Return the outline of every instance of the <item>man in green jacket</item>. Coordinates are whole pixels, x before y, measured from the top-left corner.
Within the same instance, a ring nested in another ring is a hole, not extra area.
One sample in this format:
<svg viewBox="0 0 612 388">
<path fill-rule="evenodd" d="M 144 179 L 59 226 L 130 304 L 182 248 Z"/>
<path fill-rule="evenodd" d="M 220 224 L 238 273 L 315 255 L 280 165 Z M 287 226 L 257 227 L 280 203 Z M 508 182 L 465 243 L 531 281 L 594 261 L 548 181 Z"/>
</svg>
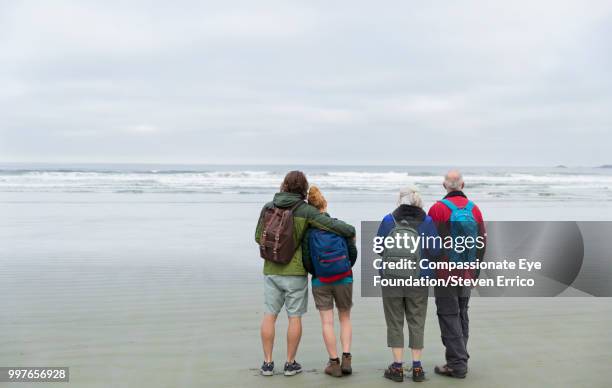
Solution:
<svg viewBox="0 0 612 388">
<path fill-rule="evenodd" d="M 265 210 L 274 207 L 286 209 L 293 207 L 293 239 L 297 248 L 290 262 L 286 264 L 280 264 L 265 260 L 264 265 L 264 297 L 265 311 L 261 326 L 261 336 L 264 354 L 264 360 L 261 370 L 261 374 L 267 376 L 273 375 L 274 367 L 272 356 L 275 333 L 275 324 L 278 315 L 284 304 L 287 311 L 289 323 L 287 333 L 287 360 L 284 367 L 284 374 L 289 377 L 302 371 L 301 366 L 295 359 L 302 332 L 301 317 L 307 310 L 308 290 L 307 273 L 302 264 L 302 251 L 301 242 L 308 228 L 312 227 L 333 232 L 350 239 L 355 236 L 355 228 L 339 220 L 333 219 L 305 202 L 308 191 L 308 182 L 304 174 L 300 171 L 291 171 L 285 177 L 279 193 L 275 194 L 273 201 L 264 205 L 258 221 L 255 233 L 255 241 L 259 244 L 263 229 L 263 217 Z"/>
</svg>

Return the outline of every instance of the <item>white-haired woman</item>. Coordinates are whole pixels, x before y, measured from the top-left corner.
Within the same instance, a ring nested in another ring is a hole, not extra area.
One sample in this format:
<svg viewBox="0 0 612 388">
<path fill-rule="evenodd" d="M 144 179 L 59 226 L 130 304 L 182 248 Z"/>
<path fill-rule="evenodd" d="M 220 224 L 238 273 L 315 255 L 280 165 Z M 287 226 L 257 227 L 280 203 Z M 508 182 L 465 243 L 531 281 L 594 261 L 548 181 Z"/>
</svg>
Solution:
<svg viewBox="0 0 612 388">
<path fill-rule="evenodd" d="M 383 287 L 383 303 L 385 318 L 387 326 L 387 344 L 392 350 L 394 361 L 385 371 L 384 377 L 401 383 L 404 379 L 403 367 L 404 357 L 404 336 L 403 329 L 404 319 L 408 322 L 409 338 L 409 345 L 412 355 L 412 380 L 419 382 L 425 380 L 425 374 L 421 362 L 421 357 L 424 339 L 424 330 L 428 299 L 428 287 L 417 287 L 389 288 Z M 383 237 L 409 232 L 416 233 L 424 238 L 431 237 L 437 237 L 437 231 L 431 217 L 427 216 L 423 208 L 423 202 L 420 194 L 416 187 L 412 186 L 400 189 L 396 210 L 384 217 L 379 227 L 377 235 Z M 423 249 L 422 243 L 417 254 L 421 261 L 438 255 L 440 249 L 434 244 L 429 244 Z M 433 277 L 433 271 L 419 270 L 419 277 Z"/>
</svg>

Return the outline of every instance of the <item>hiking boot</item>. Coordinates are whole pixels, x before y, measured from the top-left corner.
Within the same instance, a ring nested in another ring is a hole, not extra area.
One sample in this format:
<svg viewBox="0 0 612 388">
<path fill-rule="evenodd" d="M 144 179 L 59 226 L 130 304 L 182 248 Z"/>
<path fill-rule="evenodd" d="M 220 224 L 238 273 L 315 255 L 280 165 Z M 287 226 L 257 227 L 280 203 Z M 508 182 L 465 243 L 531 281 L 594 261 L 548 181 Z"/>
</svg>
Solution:
<svg viewBox="0 0 612 388">
<path fill-rule="evenodd" d="M 465 378 L 467 374 L 467 371 L 463 372 L 459 372 L 447 366 L 449 365 L 445 365 L 441 366 L 437 366 L 434 368 L 434 372 L 441 375 L 449 377 L 458 378 Z"/>
<path fill-rule="evenodd" d="M 264 360 L 262 367 L 261 366 L 260 371 L 261 375 L 266 376 L 272 376 L 274 373 L 274 363 L 273 361 L 269 362 L 265 362 Z"/>
<path fill-rule="evenodd" d="M 342 372 L 339 359 L 337 357 L 334 361 L 334 359 L 330 359 L 326 368 L 325 369 L 325 373 L 331 376 L 336 377 L 340 377 L 342 376 Z"/>
<path fill-rule="evenodd" d="M 287 376 L 292 376 L 303 371 L 301 365 L 294 360 L 293 363 L 286 362 L 284 368 L 284 375 Z"/>
<path fill-rule="evenodd" d="M 342 359 L 341 366 L 341 370 L 343 374 L 348 375 L 352 374 L 352 368 L 351 364 L 352 356 L 351 354 L 343 354 Z"/>
<path fill-rule="evenodd" d="M 384 375 L 384 377 L 388 379 L 392 380 L 396 382 L 403 382 L 404 380 L 404 372 L 403 368 L 397 368 L 392 365 L 394 364 L 392 364 L 385 370 Z"/>
<path fill-rule="evenodd" d="M 412 370 L 412 380 L 415 382 L 421 382 L 425 381 L 425 373 L 422 367 L 413 367 Z"/>
</svg>

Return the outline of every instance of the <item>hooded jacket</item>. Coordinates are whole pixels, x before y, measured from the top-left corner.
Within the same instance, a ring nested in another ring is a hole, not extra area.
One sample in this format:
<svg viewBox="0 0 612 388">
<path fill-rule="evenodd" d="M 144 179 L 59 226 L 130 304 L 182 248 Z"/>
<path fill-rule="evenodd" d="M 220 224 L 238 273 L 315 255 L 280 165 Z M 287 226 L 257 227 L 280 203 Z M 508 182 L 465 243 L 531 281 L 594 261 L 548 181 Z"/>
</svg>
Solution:
<svg viewBox="0 0 612 388">
<path fill-rule="evenodd" d="M 423 209 L 412 205 L 402 204 L 391 213 L 384 217 L 379 227 L 377 236 L 386 238 L 395 226 L 395 222 L 405 220 L 411 222 L 418 222 L 417 232 L 424 238 L 430 237 L 434 238 L 438 236 L 437 230 L 432 218 L 425 213 Z M 421 249 L 421 259 L 425 260 L 424 264 L 438 256 L 441 252 L 439 243 L 435 242 L 431 244 L 428 244 L 426 249 Z M 420 269 L 421 277 L 427 277 L 434 278 L 435 274 L 433 270 L 429 269 Z"/>
<path fill-rule="evenodd" d="M 355 236 L 355 228 L 345 222 L 332 218 L 305 202 L 299 194 L 283 192 L 279 192 L 274 195 L 273 201 L 265 204 L 260 214 L 255 232 L 255 240 L 259 245 L 263 227 L 262 223 L 265 210 L 273 207 L 284 208 L 293 207 L 296 203 L 301 202 L 293 211 L 293 238 L 297 248 L 290 262 L 286 264 L 280 264 L 265 260 L 263 271 L 264 275 L 306 276 L 307 273 L 302 263 L 302 247 L 301 243 L 308 228 L 312 227 L 332 232 L 347 238 L 351 238 Z"/>
</svg>

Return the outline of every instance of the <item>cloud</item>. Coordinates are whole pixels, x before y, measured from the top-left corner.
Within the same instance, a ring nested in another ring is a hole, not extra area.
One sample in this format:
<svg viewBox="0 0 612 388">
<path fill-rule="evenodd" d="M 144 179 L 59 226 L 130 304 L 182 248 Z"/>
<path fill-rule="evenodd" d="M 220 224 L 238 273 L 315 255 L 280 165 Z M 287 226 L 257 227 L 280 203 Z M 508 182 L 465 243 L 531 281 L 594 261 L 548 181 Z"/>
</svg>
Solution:
<svg viewBox="0 0 612 388">
<path fill-rule="evenodd" d="M 612 81 L 609 76 L 612 60 L 607 39 L 612 31 L 612 5 L 606 1 L 581 2 L 521 1 L 494 4 L 486 1 L 409 3 L 401 1 L 366 2 L 206 1 L 157 2 L 61 1 L 51 3 L 39 1 L 5 2 L 0 7 L 0 151 L 6 161 L 89 160 L 160 161 L 160 143 L 163 147 L 163 161 L 232 163 L 255 162 L 471 164 L 610 164 L 605 146 L 612 140 Z M 296 152 L 289 144 L 309 152 Z"/>
</svg>

